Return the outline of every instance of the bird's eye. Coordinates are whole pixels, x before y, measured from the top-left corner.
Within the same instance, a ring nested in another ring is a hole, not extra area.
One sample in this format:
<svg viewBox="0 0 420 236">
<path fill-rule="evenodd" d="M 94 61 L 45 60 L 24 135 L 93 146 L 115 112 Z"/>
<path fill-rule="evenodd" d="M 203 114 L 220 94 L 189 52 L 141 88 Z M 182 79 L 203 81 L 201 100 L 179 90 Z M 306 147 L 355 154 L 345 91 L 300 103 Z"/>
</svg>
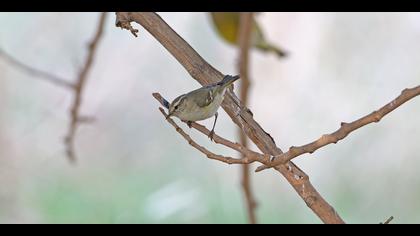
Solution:
<svg viewBox="0 0 420 236">
<path fill-rule="evenodd" d="M 175 110 L 177 110 L 179 106 L 178 104 L 176 107 L 175 105 Z"/>
</svg>

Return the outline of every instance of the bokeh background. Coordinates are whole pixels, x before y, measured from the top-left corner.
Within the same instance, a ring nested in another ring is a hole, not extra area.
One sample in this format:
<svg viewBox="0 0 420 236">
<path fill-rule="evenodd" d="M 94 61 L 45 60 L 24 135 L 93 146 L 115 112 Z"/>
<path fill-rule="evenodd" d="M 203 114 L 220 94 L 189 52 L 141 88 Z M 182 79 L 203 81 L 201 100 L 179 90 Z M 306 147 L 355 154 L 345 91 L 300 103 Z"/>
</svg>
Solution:
<svg viewBox="0 0 420 236">
<path fill-rule="evenodd" d="M 240 167 L 209 160 L 186 143 L 163 118 L 151 93 L 158 91 L 169 99 L 199 86 L 173 57 L 150 35 L 137 25 L 139 37 L 135 38 L 128 32 L 115 27 L 115 13 L 108 13 L 104 37 L 100 44 L 84 95 L 82 114 L 96 116 L 95 124 L 81 126 L 76 137 L 77 165 L 70 165 L 65 156 L 63 141 L 69 123 L 68 112 L 72 96 L 68 91 L 37 79 L 12 66 L 0 57 L 0 223 L 247 223 L 246 211 L 240 186 Z M 261 13 L 257 17 L 268 39 L 286 49 L 291 54 L 286 60 L 251 50 L 251 76 L 250 107 L 256 119 L 284 151 L 292 145 L 302 145 L 338 128 L 341 121 L 352 121 L 388 103 L 405 88 L 420 85 L 420 13 Z M 420 223 L 420 179 L 417 171 L 420 161 L 420 99 L 414 98 L 377 123 L 364 127 L 337 144 L 328 146 L 311 155 L 303 155 L 294 161 L 305 171 L 321 195 L 350 223 L 378 223 L 393 215 L 395 223 Z M 0 13 L 0 47 L 24 63 L 74 81 L 87 53 L 87 43 L 93 36 L 100 13 Z M 257 216 L 260 223 L 321 223 L 280 174 L 272 170 L 252 175 L 253 188 L 258 202 Z M 221 40 L 215 32 L 208 13 L 158 13 L 210 63 L 225 74 L 236 74 L 237 49 Z M 236 127 L 222 110 L 215 132 L 232 140 L 238 140 Z M 196 132 L 185 128 L 200 143 L 218 153 L 235 156 L 239 154 L 215 144 Z M 201 123 L 210 126 L 212 119 Z"/>
</svg>

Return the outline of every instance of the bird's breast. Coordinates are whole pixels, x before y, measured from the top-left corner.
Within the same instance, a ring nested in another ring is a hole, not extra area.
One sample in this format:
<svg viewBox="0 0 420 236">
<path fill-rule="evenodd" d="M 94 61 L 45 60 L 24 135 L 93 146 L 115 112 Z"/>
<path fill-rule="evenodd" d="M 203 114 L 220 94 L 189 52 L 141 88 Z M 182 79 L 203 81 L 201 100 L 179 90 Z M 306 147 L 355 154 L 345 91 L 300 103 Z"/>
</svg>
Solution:
<svg viewBox="0 0 420 236">
<path fill-rule="evenodd" d="M 215 115 L 223 100 L 224 96 L 219 96 L 214 98 L 214 101 L 207 106 L 203 107 L 200 107 L 194 103 L 191 103 L 190 107 L 187 110 L 191 112 L 183 112 L 182 114 L 178 114 L 178 116 L 181 120 L 190 121 L 195 121 L 204 120 L 209 118 Z"/>
</svg>

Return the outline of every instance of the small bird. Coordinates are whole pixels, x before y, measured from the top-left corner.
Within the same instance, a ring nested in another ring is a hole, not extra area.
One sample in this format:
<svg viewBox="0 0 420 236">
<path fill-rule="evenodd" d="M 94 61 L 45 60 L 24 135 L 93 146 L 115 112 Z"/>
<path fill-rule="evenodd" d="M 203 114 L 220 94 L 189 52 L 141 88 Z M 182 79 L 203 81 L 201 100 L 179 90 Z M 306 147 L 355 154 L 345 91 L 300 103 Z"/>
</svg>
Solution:
<svg viewBox="0 0 420 236">
<path fill-rule="evenodd" d="M 172 116 L 177 117 L 183 121 L 187 122 L 188 125 L 191 129 L 191 123 L 194 121 L 204 120 L 213 116 L 215 116 L 214 124 L 210 133 L 209 138 L 213 141 L 214 130 L 218 116 L 217 111 L 223 101 L 226 90 L 233 82 L 240 78 L 239 75 L 234 76 L 226 75 L 221 81 L 213 84 L 208 85 L 179 96 L 172 101 L 169 106 L 169 112 L 165 119 L 167 119 Z"/>
<path fill-rule="evenodd" d="M 211 12 L 210 15 L 215 28 L 220 36 L 230 44 L 238 45 L 238 39 L 240 20 L 240 12 Z M 275 53 L 279 58 L 287 56 L 287 52 L 271 43 L 266 40 L 262 30 L 255 19 L 253 17 L 253 21 L 251 37 L 251 45 L 256 48 L 264 52 L 271 52 Z"/>
</svg>

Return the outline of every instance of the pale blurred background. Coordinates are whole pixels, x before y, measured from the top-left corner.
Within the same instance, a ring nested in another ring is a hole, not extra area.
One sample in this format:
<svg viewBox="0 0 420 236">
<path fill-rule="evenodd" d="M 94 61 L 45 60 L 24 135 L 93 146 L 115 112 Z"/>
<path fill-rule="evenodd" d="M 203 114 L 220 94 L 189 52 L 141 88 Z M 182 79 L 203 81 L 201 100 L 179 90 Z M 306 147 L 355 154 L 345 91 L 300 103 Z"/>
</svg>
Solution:
<svg viewBox="0 0 420 236">
<path fill-rule="evenodd" d="M 108 13 L 104 38 L 100 44 L 84 95 L 82 114 L 96 116 L 96 123 L 80 127 L 76 137 L 77 165 L 71 166 L 65 156 L 63 141 L 68 125 L 68 111 L 72 97 L 69 91 L 39 80 L 13 67 L 0 56 L 0 223 L 247 223 L 246 211 L 240 186 L 240 166 L 231 166 L 210 160 L 187 144 L 163 118 L 151 93 L 157 91 L 169 99 L 199 86 L 173 57 L 148 33 L 138 25 L 133 25 L 141 31 L 136 39 L 129 32 L 115 27 L 115 13 Z M 253 50 L 251 54 L 251 71 L 252 83 L 249 106 L 255 118 L 284 151 L 292 145 L 302 145 L 337 129 L 341 121 L 349 122 L 369 113 L 395 98 L 405 88 L 420 85 L 420 13 L 275 13 L 261 13 L 257 17 L 268 39 L 291 53 L 287 60 Z M 378 223 L 394 215 L 393 223 L 420 223 L 420 179 L 417 172 L 420 164 L 420 98 L 414 98 L 377 123 L 364 127 L 337 144 L 323 148 L 313 154 L 300 156 L 294 160 L 309 176 L 314 186 L 348 223 Z M 26 64 L 74 80 L 87 52 L 87 44 L 93 36 L 100 13 L 0 13 L 0 48 Z M 321 223 L 280 174 L 272 170 L 251 174 L 255 195 L 258 202 L 257 215 L 259 223 Z M 224 74 L 236 74 L 237 49 L 221 40 L 215 32 L 208 13 L 158 13 L 204 58 Z M 215 131 L 227 139 L 238 140 L 236 127 L 222 110 Z M 202 144 L 215 152 L 236 157 L 236 153 L 216 144 L 182 124 L 183 128 Z M 201 123 L 211 126 L 211 120 Z"/>
</svg>

